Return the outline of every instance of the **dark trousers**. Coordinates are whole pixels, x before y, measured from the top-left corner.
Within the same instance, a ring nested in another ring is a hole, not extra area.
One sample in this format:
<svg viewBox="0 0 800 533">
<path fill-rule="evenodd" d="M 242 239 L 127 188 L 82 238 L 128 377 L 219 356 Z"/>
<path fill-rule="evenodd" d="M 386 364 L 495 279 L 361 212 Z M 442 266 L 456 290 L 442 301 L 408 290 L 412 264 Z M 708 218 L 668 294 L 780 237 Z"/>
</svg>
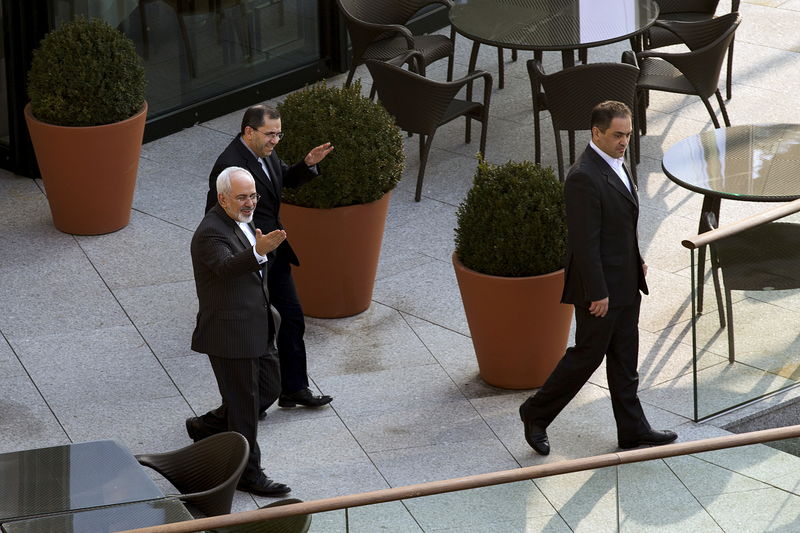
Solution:
<svg viewBox="0 0 800 533">
<path fill-rule="evenodd" d="M 308 387 L 306 351 L 303 338 L 305 329 L 304 316 L 291 273 L 291 266 L 286 258 L 286 254 L 278 253 L 269 269 L 268 280 L 268 287 L 271 303 L 277 310 L 281 317 L 280 327 L 278 331 L 277 344 L 281 368 L 281 386 L 284 393 L 290 394 Z"/>
<path fill-rule="evenodd" d="M 264 410 L 276 400 L 280 392 L 280 368 L 277 354 L 271 353 L 258 358 L 246 358 L 234 359 L 209 356 L 222 398 L 222 405 L 200 417 L 211 433 L 227 431 L 236 431 L 246 438 L 250 447 L 250 454 L 247 465 L 242 475 L 243 480 L 257 480 L 260 472 L 260 449 L 257 442 L 258 413 Z"/>
<path fill-rule="evenodd" d="M 564 356 L 539 391 L 522 404 L 523 416 L 545 429 L 581 389 L 605 357 L 608 383 L 619 440 L 631 440 L 651 430 L 638 397 L 638 322 L 641 297 L 637 296 L 636 302 L 629 306 L 610 308 L 606 316 L 601 318 L 592 316 L 587 308 L 575 306 L 576 328 L 575 345 L 567 349 Z"/>
</svg>

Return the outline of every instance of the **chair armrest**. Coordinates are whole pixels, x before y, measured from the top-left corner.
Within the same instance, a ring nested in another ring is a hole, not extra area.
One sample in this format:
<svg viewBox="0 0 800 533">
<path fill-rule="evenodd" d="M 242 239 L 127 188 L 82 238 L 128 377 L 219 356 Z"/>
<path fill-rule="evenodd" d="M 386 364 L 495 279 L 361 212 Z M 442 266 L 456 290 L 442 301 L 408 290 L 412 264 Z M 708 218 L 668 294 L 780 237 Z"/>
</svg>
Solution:
<svg viewBox="0 0 800 533">
<path fill-rule="evenodd" d="M 739 11 L 740 1 L 741 0 L 732 0 L 731 12 L 735 12 Z"/>
<path fill-rule="evenodd" d="M 377 33 L 396 33 L 405 38 L 407 42 L 409 49 L 413 48 L 414 41 L 413 40 L 413 35 L 407 27 L 399 24 L 380 24 L 367 22 L 359 20 L 353 23 L 374 31 Z"/>
<path fill-rule="evenodd" d="M 480 78 L 484 78 L 484 100 L 483 98 L 484 105 L 488 105 L 491 93 L 493 79 L 490 73 L 482 70 L 478 70 L 450 83 L 452 86 L 460 88 L 469 83 Z"/>
</svg>

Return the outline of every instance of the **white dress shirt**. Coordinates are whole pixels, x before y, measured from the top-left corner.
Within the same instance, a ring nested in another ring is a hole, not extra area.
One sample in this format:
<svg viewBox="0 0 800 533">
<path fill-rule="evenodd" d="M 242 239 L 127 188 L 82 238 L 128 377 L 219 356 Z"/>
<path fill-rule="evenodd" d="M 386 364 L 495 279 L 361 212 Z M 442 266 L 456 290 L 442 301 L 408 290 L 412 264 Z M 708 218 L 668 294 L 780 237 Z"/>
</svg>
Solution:
<svg viewBox="0 0 800 533">
<path fill-rule="evenodd" d="M 631 183 L 623 166 L 624 160 L 624 156 L 620 158 L 613 158 L 595 145 L 591 139 L 589 144 L 609 165 L 616 173 L 629 192 L 632 192 Z"/>
</svg>

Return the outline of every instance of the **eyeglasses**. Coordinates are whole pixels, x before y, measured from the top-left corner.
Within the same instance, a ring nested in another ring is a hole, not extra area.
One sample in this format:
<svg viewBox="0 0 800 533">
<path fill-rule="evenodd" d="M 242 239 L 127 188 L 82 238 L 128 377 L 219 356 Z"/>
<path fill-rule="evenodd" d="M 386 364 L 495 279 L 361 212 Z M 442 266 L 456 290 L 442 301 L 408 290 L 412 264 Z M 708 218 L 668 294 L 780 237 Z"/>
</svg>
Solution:
<svg viewBox="0 0 800 533">
<path fill-rule="evenodd" d="M 276 137 L 279 141 L 280 140 L 284 137 L 284 132 L 281 131 L 277 132 L 264 132 L 259 130 L 255 128 L 253 128 L 253 130 L 260 133 L 266 137 L 267 139 L 274 140 Z"/>
<path fill-rule="evenodd" d="M 254 194 L 246 195 L 242 194 L 235 197 L 236 200 L 241 203 L 245 203 L 248 199 L 255 203 L 256 201 L 257 203 L 261 196 L 259 193 L 252 193 Z"/>
</svg>

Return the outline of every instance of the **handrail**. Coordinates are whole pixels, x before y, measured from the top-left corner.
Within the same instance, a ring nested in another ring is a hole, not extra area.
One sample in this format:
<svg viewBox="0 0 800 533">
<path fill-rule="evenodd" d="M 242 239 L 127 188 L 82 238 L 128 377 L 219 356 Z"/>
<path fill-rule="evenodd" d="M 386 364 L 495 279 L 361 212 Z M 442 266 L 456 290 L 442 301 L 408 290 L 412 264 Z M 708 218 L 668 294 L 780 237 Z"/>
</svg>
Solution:
<svg viewBox="0 0 800 533">
<path fill-rule="evenodd" d="M 732 223 L 721 226 L 717 228 L 683 240 L 681 244 L 688 249 L 695 249 L 724 238 L 795 213 L 800 212 L 800 199 L 797 199 Z"/>
<path fill-rule="evenodd" d="M 594 456 L 464 477 L 405 486 L 305 502 L 156 526 L 127 530 L 120 533 L 192 533 L 209 529 L 227 527 L 300 514 L 310 514 L 418 497 L 489 486 L 593 469 L 749 445 L 791 438 L 800 437 L 800 425 L 795 425 L 726 436 Z"/>
</svg>

